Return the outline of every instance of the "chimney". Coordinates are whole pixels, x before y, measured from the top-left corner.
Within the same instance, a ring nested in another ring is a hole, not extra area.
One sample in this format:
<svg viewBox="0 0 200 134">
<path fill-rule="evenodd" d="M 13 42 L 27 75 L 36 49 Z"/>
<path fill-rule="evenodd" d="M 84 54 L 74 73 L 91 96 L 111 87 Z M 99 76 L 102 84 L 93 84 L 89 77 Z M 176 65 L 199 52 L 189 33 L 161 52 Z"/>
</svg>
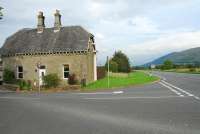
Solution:
<svg viewBox="0 0 200 134">
<path fill-rule="evenodd" d="M 61 23 L 61 15 L 59 10 L 56 10 L 55 14 L 53 15 L 55 16 L 54 29 L 55 32 L 59 31 L 62 26 Z"/>
<path fill-rule="evenodd" d="M 37 15 L 38 19 L 37 32 L 40 33 L 42 33 L 45 27 L 45 22 L 44 24 L 45 17 L 43 16 L 43 12 L 41 11 L 39 11 L 38 16 Z"/>
</svg>

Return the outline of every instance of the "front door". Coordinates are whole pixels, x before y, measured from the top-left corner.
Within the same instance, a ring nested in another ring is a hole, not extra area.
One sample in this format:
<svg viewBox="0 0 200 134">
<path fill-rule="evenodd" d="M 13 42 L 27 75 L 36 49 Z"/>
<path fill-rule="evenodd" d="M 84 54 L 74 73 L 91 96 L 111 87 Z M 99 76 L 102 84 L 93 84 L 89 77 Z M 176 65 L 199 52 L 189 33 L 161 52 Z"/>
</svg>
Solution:
<svg viewBox="0 0 200 134">
<path fill-rule="evenodd" d="M 46 69 L 39 69 L 39 84 L 41 85 L 45 84 L 43 82 L 43 77 L 44 77 L 46 73 Z"/>
</svg>

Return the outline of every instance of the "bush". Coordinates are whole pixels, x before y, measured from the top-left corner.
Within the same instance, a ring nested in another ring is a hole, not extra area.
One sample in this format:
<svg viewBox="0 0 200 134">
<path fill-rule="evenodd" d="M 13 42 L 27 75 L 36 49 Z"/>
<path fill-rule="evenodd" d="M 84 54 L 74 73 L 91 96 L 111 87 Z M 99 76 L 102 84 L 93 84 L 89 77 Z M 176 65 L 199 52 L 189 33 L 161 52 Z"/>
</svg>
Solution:
<svg viewBox="0 0 200 134">
<path fill-rule="evenodd" d="M 20 90 L 31 90 L 32 86 L 31 85 L 31 81 L 29 80 L 27 81 L 23 80 L 19 80 L 18 83 Z"/>
<path fill-rule="evenodd" d="M 44 75 L 43 79 L 45 87 L 49 88 L 52 87 L 57 87 L 59 85 L 60 81 L 60 80 L 57 74 L 49 74 L 45 76 Z"/>
<path fill-rule="evenodd" d="M 192 72 L 196 72 L 196 68 L 190 68 L 189 71 Z"/>
<path fill-rule="evenodd" d="M 78 82 L 78 81 L 75 74 L 70 74 L 68 80 L 68 84 L 73 85 L 77 84 Z"/>
<path fill-rule="evenodd" d="M 4 82 L 9 83 L 14 83 L 15 81 L 15 76 L 14 72 L 9 69 L 4 69 L 3 74 L 3 78 Z"/>
</svg>

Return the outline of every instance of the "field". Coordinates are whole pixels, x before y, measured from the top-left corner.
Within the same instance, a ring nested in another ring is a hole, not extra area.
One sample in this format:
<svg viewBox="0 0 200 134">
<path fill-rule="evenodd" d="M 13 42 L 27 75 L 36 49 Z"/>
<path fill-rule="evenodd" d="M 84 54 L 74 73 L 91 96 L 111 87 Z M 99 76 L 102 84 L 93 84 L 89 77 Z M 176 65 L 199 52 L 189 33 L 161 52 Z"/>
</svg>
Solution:
<svg viewBox="0 0 200 134">
<path fill-rule="evenodd" d="M 126 78 L 124 74 L 121 75 L 117 74 L 118 75 L 114 74 L 111 74 L 110 78 L 109 76 L 109 87 L 108 84 L 108 77 L 99 80 L 86 86 L 83 90 L 91 91 L 97 89 L 107 89 L 111 88 L 124 87 L 136 85 L 144 84 L 152 82 L 157 80 L 160 79 L 154 76 L 150 76 L 147 74 L 143 72 L 139 71 L 135 72 L 132 72 L 128 74 L 127 74 Z"/>
</svg>

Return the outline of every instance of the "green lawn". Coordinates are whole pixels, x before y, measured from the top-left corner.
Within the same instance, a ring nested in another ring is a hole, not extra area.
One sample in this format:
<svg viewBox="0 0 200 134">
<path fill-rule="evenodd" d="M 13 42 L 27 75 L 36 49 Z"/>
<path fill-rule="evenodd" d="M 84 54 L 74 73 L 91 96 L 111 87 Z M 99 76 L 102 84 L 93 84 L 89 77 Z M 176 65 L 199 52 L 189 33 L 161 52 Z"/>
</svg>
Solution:
<svg viewBox="0 0 200 134">
<path fill-rule="evenodd" d="M 112 77 L 114 76 L 109 77 L 110 82 L 109 87 L 109 88 L 124 87 L 130 86 L 133 85 L 145 84 L 148 83 L 158 80 L 159 78 L 154 76 L 150 76 L 147 74 L 146 73 L 137 71 L 138 72 L 134 72 L 130 73 L 127 77 Z M 103 79 L 102 79 L 88 85 L 84 88 L 84 90 L 91 91 L 97 89 L 108 89 L 108 77 L 107 77 Z"/>
</svg>

